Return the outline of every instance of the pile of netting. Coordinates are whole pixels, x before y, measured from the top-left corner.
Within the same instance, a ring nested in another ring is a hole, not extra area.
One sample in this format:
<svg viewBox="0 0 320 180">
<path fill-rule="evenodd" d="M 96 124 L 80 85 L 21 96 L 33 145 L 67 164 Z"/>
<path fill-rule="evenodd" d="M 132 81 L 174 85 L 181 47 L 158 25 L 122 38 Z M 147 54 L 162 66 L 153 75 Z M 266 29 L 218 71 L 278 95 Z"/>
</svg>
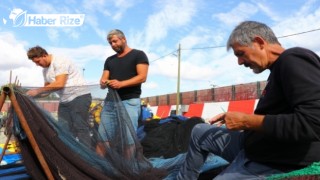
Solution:
<svg viewBox="0 0 320 180">
<path fill-rule="evenodd" d="M 32 98 L 26 95 L 26 91 L 31 88 L 15 87 L 11 90 L 14 94 L 33 136 L 54 179 L 140 179 L 162 179 L 167 176 L 167 171 L 162 168 L 154 168 L 150 162 L 144 157 L 142 147 L 136 135 L 136 133 L 116 91 L 112 90 L 99 90 L 98 86 L 89 86 L 93 100 L 98 104 L 102 103 L 107 93 L 110 95 L 108 101 L 113 101 L 114 109 L 117 116 L 114 126 L 115 135 L 109 137 L 107 142 L 101 139 L 97 126 L 97 122 L 89 118 L 84 123 L 88 124 L 90 133 L 91 143 L 84 143 L 72 134 L 67 126 L 63 125 L 63 119 L 57 119 L 57 113 L 58 103 L 59 99 L 55 93 L 42 97 Z M 39 160 L 39 156 L 35 151 L 34 144 L 31 143 L 25 131 L 21 128 L 17 114 L 13 110 L 14 128 L 13 126 L 14 134 L 19 142 L 24 164 L 29 175 L 34 179 L 47 179 L 45 170 Z M 103 142 L 103 153 L 97 153 L 97 142 Z"/>
<path fill-rule="evenodd" d="M 319 180 L 320 178 L 320 162 L 315 162 L 310 165 L 309 166 L 302 169 L 282 174 L 274 175 L 271 176 L 266 179 L 269 180 Z"/>
</svg>

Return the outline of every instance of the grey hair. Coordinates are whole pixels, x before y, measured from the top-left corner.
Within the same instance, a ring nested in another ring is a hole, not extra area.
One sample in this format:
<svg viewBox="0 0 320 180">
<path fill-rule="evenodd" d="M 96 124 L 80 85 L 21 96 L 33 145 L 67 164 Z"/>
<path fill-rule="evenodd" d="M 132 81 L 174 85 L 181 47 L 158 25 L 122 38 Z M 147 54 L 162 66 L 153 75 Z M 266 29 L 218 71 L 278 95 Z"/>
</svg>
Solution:
<svg viewBox="0 0 320 180">
<path fill-rule="evenodd" d="M 114 35 L 115 35 L 120 38 L 125 38 L 125 37 L 124 33 L 120 30 L 118 29 L 114 29 L 110 31 L 109 32 L 107 36 L 107 40 L 108 40 Z"/>
<path fill-rule="evenodd" d="M 245 21 L 236 26 L 236 27 L 232 32 L 227 42 L 227 52 L 235 43 L 239 43 L 241 45 L 246 46 L 250 46 L 255 37 L 259 36 L 269 43 L 272 44 L 280 44 L 272 29 L 265 24 L 259 22 L 253 21 Z"/>
</svg>

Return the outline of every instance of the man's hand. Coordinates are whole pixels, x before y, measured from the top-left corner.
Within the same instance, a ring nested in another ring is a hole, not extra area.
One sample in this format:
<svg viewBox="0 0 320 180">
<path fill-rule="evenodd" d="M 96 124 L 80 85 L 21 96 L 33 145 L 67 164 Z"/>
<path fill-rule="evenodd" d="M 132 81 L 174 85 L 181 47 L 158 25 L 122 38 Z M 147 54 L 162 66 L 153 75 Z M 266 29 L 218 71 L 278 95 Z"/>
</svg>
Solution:
<svg viewBox="0 0 320 180">
<path fill-rule="evenodd" d="M 219 114 L 210 119 L 209 122 L 211 124 L 215 124 L 220 127 L 221 126 L 224 124 L 225 124 L 225 119 L 224 121 L 226 113 L 222 113 L 220 114 Z"/>
<path fill-rule="evenodd" d="M 263 115 L 245 114 L 247 113 L 237 112 L 227 112 L 225 113 L 219 114 L 211 119 L 209 121 L 210 124 L 215 124 L 218 126 L 225 124 L 227 129 L 234 130 L 249 130 L 247 129 L 261 131 L 263 121 L 264 117 Z"/>
<path fill-rule="evenodd" d="M 28 91 L 25 93 L 29 96 L 34 97 L 38 95 L 40 93 L 38 89 L 32 89 Z"/>
<path fill-rule="evenodd" d="M 120 89 L 122 86 L 122 82 L 117 80 L 109 80 L 108 85 L 110 87 L 114 89 Z"/>
<path fill-rule="evenodd" d="M 109 80 L 100 80 L 100 87 L 101 89 L 105 89 L 108 85 L 109 84 Z"/>
</svg>

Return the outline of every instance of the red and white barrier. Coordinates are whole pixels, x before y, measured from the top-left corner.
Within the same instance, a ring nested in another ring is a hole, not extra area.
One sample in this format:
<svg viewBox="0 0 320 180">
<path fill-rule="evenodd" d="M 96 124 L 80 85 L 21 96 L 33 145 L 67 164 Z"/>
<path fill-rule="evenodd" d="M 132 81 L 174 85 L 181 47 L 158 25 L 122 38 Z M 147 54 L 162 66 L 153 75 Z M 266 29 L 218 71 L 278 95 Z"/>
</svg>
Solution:
<svg viewBox="0 0 320 180">
<path fill-rule="evenodd" d="M 249 113 L 249 114 L 253 113 L 256 106 L 258 102 L 258 99 L 252 99 L 250 100 L 233 101 L 223 102 L 218 102 L 200 103 L 187 105 L 183 105 L 182 104 L 181 109 L 187 109 L 187 111 L 182 113 L 183 116 L 188 117 L 196 116 L 201 117 L 206 120 L 220 113 L 227 112 L 236 111 L 240 112 Z M 176 109 L 176 105 L 164 105 L 160 106 L 152 106 L 150 107 L 153 113 L 159 117 L 161 118 L 165 118 L 169 116 L 170 116 L 171 111 Z M 182 107 L 184 106 L 188 106 L 188 108 Z"/>
</svg>

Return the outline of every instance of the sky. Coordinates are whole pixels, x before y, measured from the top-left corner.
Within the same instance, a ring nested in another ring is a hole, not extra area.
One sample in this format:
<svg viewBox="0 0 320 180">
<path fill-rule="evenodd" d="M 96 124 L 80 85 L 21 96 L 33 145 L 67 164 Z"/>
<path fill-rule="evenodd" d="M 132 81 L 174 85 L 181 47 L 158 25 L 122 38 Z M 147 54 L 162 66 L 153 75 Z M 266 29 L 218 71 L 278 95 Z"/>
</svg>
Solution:
<svg viewBox="0 0 320 180">
<path fill-rule="evenodd" d="M 241 0 L 132 0 L 66 0 L 62 1 L 56 0 L 1 0 L 0 7 L 0 86 L 16 80 L 23 86 L 29 86 L 38 87 L 43 86 L 42 68 L 37 66 L 27 58 L 26 53 L 29 48 L 39 44 L 49 52 L 47 53 L 65 56 L 74 61 L 82 72 L 88 84 L 98 84 L 103 70 L 103 66 L 106 58 L 115 53 L 108 44 L 106 38 L 107 33 L 113 29 L 120 29 L 125 33 L 128 44 L 131 48 L 143 50 L 147 55 L 150 62 L 147 81 L 142 85 L 142 97 L 148 97 L 176 93 L 178 89 L 178 65 L 180 61 L 180 82 L 179 91 L 182 92 L 247 83 L 266 80 L 269 74 L 268 69 L 260 74 L 254 74 L 250 69 L 238 65 L 232 50 L 226 51 L 226 42 L 233 28 L 241 22 L 247 20 L 261 21 L 273 29 L 283 47 L 288 48 L 298 46 L 310 49 L 320 55 L 320 0 Z M 39 18 L 32 21 L 32 17 Z"/>
</svg>

